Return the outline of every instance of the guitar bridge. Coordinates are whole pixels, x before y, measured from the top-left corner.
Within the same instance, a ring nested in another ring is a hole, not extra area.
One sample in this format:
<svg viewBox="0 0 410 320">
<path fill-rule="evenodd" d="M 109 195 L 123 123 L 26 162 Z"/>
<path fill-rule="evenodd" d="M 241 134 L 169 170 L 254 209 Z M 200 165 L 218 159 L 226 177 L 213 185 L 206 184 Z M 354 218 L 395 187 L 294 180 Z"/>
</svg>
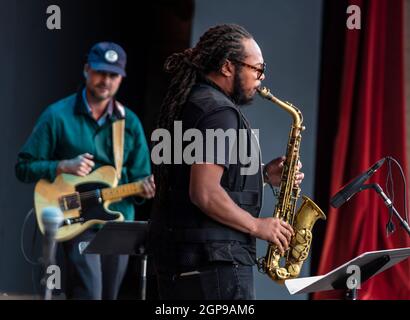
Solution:
<svg viewBox="0 0 410 320">
<path fill-rule="evenodd" d="M 67 211 L 77 209 L 77 210 L 81 209 L 81 203 L 80 196 L 78 192 L 75 193 L 67 195 L 65 195 L 59 198 L 59 205 L 62 211 Z"/>
<path fill-rule="evenodd" d="M 81 217 L 77 218 L 68 218 L 63 221 L 63 225 L 66 226 L 71 225 L 77 223 L 84 223 L 85 221 L 85 219 Z"/>
</svg>

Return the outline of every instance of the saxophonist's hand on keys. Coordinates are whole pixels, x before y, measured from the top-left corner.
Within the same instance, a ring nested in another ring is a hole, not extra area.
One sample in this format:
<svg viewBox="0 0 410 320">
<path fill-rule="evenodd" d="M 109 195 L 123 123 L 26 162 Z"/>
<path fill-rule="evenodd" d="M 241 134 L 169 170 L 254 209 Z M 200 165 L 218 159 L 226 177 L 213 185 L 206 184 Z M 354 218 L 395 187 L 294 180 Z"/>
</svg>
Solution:
<svg viewBox="0 0 410 320">
<path fill-rule="evenodd" d="M 265 218 L 256 218 L 256 229 L 252 235 L 260 239 L 265 240 L 277 246 L 282 254 L 288 249 L 291 238 L 294 234 L 292 227 L 281 219 L 272 217 Z"/>
<path fill-rule="evenodd" d="M 287 157 L 284 156 L 274 159 L 264 166 L 264 182 L 269 183 L 273 186 L 275 187 L 279 187 L 281 180 L 281 176 L 284 164 L 284 162 L 286 158 Z M 301 184 L 304 178 L 304 173 L 299 171 L 302 168 L 302 163 L 299 161 L 297 169 L 298 171 L 295 177 L 295 185 L 298 186 Z"/>
</svg>

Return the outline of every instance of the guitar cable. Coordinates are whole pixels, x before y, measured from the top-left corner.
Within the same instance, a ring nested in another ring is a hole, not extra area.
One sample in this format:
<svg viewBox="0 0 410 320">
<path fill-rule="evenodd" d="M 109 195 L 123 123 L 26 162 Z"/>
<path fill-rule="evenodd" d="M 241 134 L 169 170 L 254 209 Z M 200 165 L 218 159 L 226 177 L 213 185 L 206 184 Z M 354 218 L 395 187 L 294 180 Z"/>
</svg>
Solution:
<svg viewBox="0 0 410 320">
<path fill-rule="evenodd" d="M 34 266 L 40 265 L 40 262 L 36 262 L 31 259 L 26 253 L 25 249 L 24 248 L 24 235 L 26 227 L 27 222 L 30 217 L 34 212 L 34 208 L 31 208 L 26 215 L 26 216 L 23 223 L 21 231 L 21 236 L 20 243 L 21 251 L 25 260 L 30 264 Z M 37 234 L 37 226 L 33 234 L 32 244 L 32 248 L 31 249 L 33 255 L 34 253 L 35 245 Z"/>
<path fill-rule="evenodd" d="M 32 260 L 27 254 L 24 247 L 24 236 L 26 228 L 27 223 L 29 219 L 33 214 L 35 209 L 31 208 L 26 215 L 21 229 L 20 238 L 20 245 L 21 251 L 25 260 L 32 266 L 31 270 L 31 274 L 32 286 L 34 294 L 34 299 L 36 299 L 36 295 L 39 295 L 39 290 L 36 283 L 37 283 L 35 280 L 36 276 L 35 272 L 36 272 L 35 268 L 41 265 L 40 261 L 37 262 Z M 38 232 L 38 228 L 36 223 L 35 228 L 33 234 L 31 252 L 32 250 L 32 256 L 34 255 L 35 247 Z"/>
<path fill-rule="evenodd" d="M 405 177 L 403 169 L 399 162 L 394 158 L 390 156 L 386 157 L 388 165 L 388 172 L 386 182 L 386 194 L 391 200 L 394 204 L 395 193 L 394 195 L 394 183 L 392 169 L 392 163 L 394 163 L 397 167 L 400 172 L 403 184 L 403 188 L 404 210 L 404 220 L 408 223 L 409 221 L 407 201 L 407 186 Z M 387 235 L 389 235 L 396 230 L 392 221 L 393 215 L 391 211 L 389 215 L 389 220 L 386 227 Z"/>
</svg>

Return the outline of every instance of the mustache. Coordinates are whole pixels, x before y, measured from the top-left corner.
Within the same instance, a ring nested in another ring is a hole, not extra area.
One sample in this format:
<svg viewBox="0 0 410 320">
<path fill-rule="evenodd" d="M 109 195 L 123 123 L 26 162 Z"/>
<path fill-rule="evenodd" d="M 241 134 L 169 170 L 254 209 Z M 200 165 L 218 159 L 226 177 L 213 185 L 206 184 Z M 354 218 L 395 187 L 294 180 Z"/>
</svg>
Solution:
<svg viewBox="0 0 410 320">
<path fill-rule="evenodd" d="M 96 88 L 104 89 L 108 89 L 108 90 L 112 88 L 109 86 L 104 85 L 106 84 L 98 84 L 97 83 Z"/>
</svg>

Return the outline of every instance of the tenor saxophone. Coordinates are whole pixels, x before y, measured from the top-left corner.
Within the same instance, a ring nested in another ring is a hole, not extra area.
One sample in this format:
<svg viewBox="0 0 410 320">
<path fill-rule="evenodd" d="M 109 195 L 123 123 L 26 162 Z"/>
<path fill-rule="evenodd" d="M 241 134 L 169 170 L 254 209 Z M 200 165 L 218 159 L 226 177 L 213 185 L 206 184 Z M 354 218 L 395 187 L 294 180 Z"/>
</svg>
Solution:
<svg viewBox="0 0 410 320">
<path fill-rule="evenodd" d="M 257 92 L 264 98 L 276 104 L 289 113 L 292 117 L 293 123 L 289 135 L 285 160 L 280 183 L 278 201 L 275 207 L 273 216 L 283 220 L 291 225 L 295 233 L 290 242 L 288 250 L 282 255 L 276 245 L 269 243 L 266 255 L 258 260 L 258 267 L 260 271 L 267 274 L 271 279 L 280 284 L 284 284 L 284 280 L 298 277 L 301 271 L 302 265 L 308 256 L 312 241 L 312 228 L 318 219 L 326 219 L 325 215 L 319 207 L 308 197 L 302 196 L 303 201 L 299 209 L 296 212 L 297 201 L 300 196 L 301 188 L 295 184 L 295 176 L 297 173 L 300 156 L 300 152 L 301 132 L 306 128 L 302 126 L 303 120 L 303 116 L 299 109 L 290 103 L 282 101 L 272 95 L 268 89 L 264 87 Z"/>
</svg>

